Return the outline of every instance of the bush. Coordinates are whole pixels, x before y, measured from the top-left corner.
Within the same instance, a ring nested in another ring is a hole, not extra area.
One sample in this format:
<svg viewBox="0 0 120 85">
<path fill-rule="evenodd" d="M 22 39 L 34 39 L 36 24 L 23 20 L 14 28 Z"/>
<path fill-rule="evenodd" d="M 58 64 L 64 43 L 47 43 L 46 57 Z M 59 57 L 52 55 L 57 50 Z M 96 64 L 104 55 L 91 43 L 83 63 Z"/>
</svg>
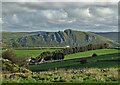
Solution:
<svg viewBox="0 0 120 85">
<path fill-rule="evenodd" d="M 98 56 L 95 52 L 94 54 L 93 52 L 92 57 L 94 57 Z"/>
<path fill-rule="evenodd" d="M 8 50 L 2 53 L 2 58 L 7 59 L 13 62 L 14 63 L 15 63 L 16 57 L 16 56 L 13 52 L 12 50 Z"/>
<path fill-rule="evenodd" d="M 22 56 L 16 56 L 16 58 L 15 63 L 21 67 L 29 68 L 28 67 L 28 61 L 27 61 L 29 57 L 30 56 L 24 55 Z M 24 57 L 23 58 L 23 56 L 24 56 Z"/>
<path fill-rule="evenodd" d="M 53 60 L 57 60 L 64 59 L 64 54 L 62 53 L 53 53 L 53 57 L 52 58 Z"/>
<path fill-rule="evenodd" d="M 26 60 L 30 57 L 25 55 L 19 56 L 18 56 L 15 54 L 14 53 L 12 50 L 8 50 L 2 53 L 2 58 L 10 60 L 11 62 L 23 67 L 28 67 L 27 62 Z M 23 56 L 25 57 L 22 57 Z"/>
</svg>

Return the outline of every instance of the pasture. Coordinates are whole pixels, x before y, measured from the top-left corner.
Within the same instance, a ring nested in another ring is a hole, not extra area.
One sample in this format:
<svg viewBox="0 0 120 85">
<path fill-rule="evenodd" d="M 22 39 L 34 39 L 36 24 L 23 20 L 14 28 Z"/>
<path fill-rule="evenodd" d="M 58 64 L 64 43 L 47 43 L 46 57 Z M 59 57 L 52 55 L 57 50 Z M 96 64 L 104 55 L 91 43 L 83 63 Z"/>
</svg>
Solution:
<svg viewBox="0 0 120 85">
<path fill-rule="evenodd" d="M 115 49 L 97 49 L 99 50 L 94 50 L 82 52 L 71 54 L 65 56 L 65 61 L 67 59 L 80 58 L 85 57 L 92 56 L 93 53 L 96 53 L 97 55 L 110 54 L 114 53 L 118 53 L 119 50 Z"/>
<path fill-rule="evenodd" d="M 120 65 L 120 62 L 116 61 L 119 59 L 120 54 L 116 53 L 112 54 L 100 55 L 99 56 L 90 58 L 87 59 L 87 63 L 85 64 L 81 64 L 80 61 L 81 58 L 77 58 L 65 60 L 61 60 L 52 62 L 47 62 L 37 65 L 30 65 L 30 69 L 33 71 L 40 71 L 53 70 L 62 68 L 67 69 L 74 69 L 89 68 L 105 68 L 114 67 L 118 67 L 118 62 Z M 105 61 L 107 62 L 101 61 L 103 60 L 112 60 L 110 61 Z M 98 62 L 98 60 L 102 60 L 100 61 L 102 62 Z"/>
<path fill-rule="evenodd" d="M 19 56 L 19 55 L 21 56 L 24 55 L 22 56 L 27 55 L 28 55 L 32 57 L 36 57 L 43 52 L 47 51 L 51 52 L 57 50 L 55 49 L 41 49 L 39 50 L 13 50 L 14 53 Z"/>
<path fill-rule="evenodd" d="M 22 73 L 17 73 L 17 75 L 11 74 L 9 74 L 13 76 L 12 77 L 10 76 L 9 78 L 8 74 L 4 74 L 3 81 L 5 83 L 12 83 L 18 81 L 16 82 L 27 83 L 35 83 L 56 82 L 70 82 L 72 85 L 72 82 L 81 83 L 88 82 L 86 83 L 96 82 L 94 83 L 102 82 L 117 83 L 119 79 L 118 78 L 118 65 L 120 64 L 119 59 L 120 54 L 118 54 L 118 51 L 120 50 L 112 49 L 101 49 L 97 50 L 94 50 L 83 52 L 76 53 L 72 54 L 66 55 L 64 60 L 53 60 L 36 65 L 29 65 L 29 68 L 32 72 L 32 74 Z M 51 52 L 57 50 L 55 49 L 46 49 L 36 50 L 38 49 L 31 50 L 24 49 L 15 50 L 14 48 L 13 52 L 18 55 L 30 55 L 33 57 L 35 57 L 41 53 L 45 51 L 49 51 Z M 79 61 L 83 59 L 86 59 L 87 61 L 87 62 L 83 64 Z M 94 53 L 95 53 L 99 56 L 93 57 L 90 56 Z"/>
<path fill-rule="evenodd" d="M 115 62 L 97 62 L 97 60 L 107 59 L 108 60 L 115 59 L 117 60 L 120 55 L 118 53 L 119 50 L 115 49 L 97 49 L 99 50 L 94 50 L 82 52 L 71 54 L 65 55 L 65 59 L 63 60 L 55 60 L 55 61 L 53 60 L 48 62 L 42 63 L 38 65 L 31 65 L 29 66 L 32 71 L 40 71 L 51 70 L 60 68 L 71 69 L 86 68 L 91 67 L 89 68 L 94 67 L 92 68 L 97 67 L 95 68 L 99 67 L 101 68 L 102 67 L 117 67 L 118 65 L 119 64 L 114 61 Z M 16 49 L 18 50 L 13 50 L 13 52 L 19 56 L 20 54 L 20 56 L 29 55 L 33 57 L 36 57 L 43 52 L 47 51 L 51 51 L 50 52 L 57 50 L 55 49 L 47 49 L 35 50 L 31 50 L 19 49 L 21 50 Z M 87 60 L 88 63 L 84 64 L 86 65 L 80 64 L 79 60 L 82 58 L 86 58 L 87 57 L 92 56 L 93 53 L 96 53 L 98 56 L 94 58 L 91 58 Z"/>
<path fill-rule="evenodd" d="M 118 50 L 116 49 L 97 49 L 99 50 L 94 50 L 82 52 L 71 54 L 65 55 L 65 60 L 69 59 L 78 58 L 91 56 L 94 52 L 95 53 L 98 55 L 109 54 L 115 53 L 118 53 Z M 59 48 L 57 49 L 58 48 L 53 49 L 55 48 L 51 49 L 47 48 L 45 49 L 13 49 L 13 51 L 16 55 L 20 56 L 18 55 L 23 56 L 21 55 L 25 56 L 23 55 L 28 55 L 32 57 L 36 57 L 43 52 L 50 51 L 48 52 L 52 52 L 56 50 L 59 50 Z"/>
</svg>

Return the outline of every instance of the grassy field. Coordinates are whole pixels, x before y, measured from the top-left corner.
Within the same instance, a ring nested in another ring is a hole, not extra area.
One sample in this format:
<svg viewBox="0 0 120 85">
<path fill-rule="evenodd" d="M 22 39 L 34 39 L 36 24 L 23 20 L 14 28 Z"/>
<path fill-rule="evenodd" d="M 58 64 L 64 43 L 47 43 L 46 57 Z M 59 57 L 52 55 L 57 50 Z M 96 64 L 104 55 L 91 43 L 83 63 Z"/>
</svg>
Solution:
<svg viewBox="0 0 120 85">
<path fill-rule="evenodd" d="M 50 52 L 55 51 L 55 49 L 43 49 L 41 50 L 13 50 L 14 53 L 18 55 L 29 55 L 33 57 L 36 57 L 40 54 L 45 51 L 49 51 Z"/>
<path fill-rule="evenodd" d="M 65 55 L 65 60 L 68 59 L 78 58 L 90 56 L 94 53 L 98 54 L 99 55 L 107 54 L 118 53 L 118 50 L 116 49 L 97 49 L 99 50 L 94 50 L 83 52 L 76 53 L 67 55 Z M 42 53 L 42 52 L 49 51 L 51 52 L 56 50 L 58 49 L 32 49 L 34 50 L 30 49 L 32 50 L 28 49 L 30 50 L 26 49 L 15 49 L 17 50 L 13 50 L 15 54 L 20 55 L 30 55 L 31 57 L 35 57 Z"/>
<path fill-rule="evenodd" d="M 47 83 L 62 82 L 79 83 L 118 83 L 119 79 L 118 74 L 118 65 L 120 64 L 119 59 L 120 54 L 118 54 L 118 50 L 114 49 L 102 49 L 100 50 L 95 50 L 83 52 L 72 54 L 66 55 L 64 60 L 49 61 L 49 62 L 42 63 L 38 65 L 29 65 L 29 69 L 34 72 L 27 74 L 29 73 L 10 73 L 2 75 L 3 82 L 6 83 L 43 83 Z M 46 49 L 42 50 L 12 50 L 18 55 L 24 55 L 28 54 L 33 56 L 34 57 L 41 53 L 41 52 L 48 51 L 54 51 L 54 49 Z M 87 62 L 85 64 L 81 64 L 80 61 L 82 58 L 87 59 Z M 94 57 L 88 57 L 97 52 L 98 56 Z"/>
<path fill-rule="evenodd" d="M 63 60 L 51 62 L 48 62 L 37 65 L 30 65 L 30 69 L 33 71 L 41 71 L 50 70 L 62 68 L 69 69 L 74 69 L 89 68 L 103 68 L 114 67 L 118 67 L 118 62 L 114 61 L 101 62 L 97 62 L 97 60 L 118 60 L 118 59 L 120 55 L 120 54 L 115 53 L 115 54 L 100 55 L 96 57 L 92 58 L 88 58 L 87 61 L 87 63 L 86 64 L 82 64 L 79 62 L 81 58 L 77 58 L 73 59 Z M 120 62 L 119 63 L 120 65 Z"/>
<path fill-rule="evenodd" d="M 95 53 L 98 55 L 108 54 L 117 53 L 118 53 L 118 50 L 116 49 L 97 49 L 99 50 L 94 50 L 82 52 L 71 54 L 65 56 L 65 60 L 68 59 L 78 58 L 91 56 L 94 52 Z"/>
</svg>

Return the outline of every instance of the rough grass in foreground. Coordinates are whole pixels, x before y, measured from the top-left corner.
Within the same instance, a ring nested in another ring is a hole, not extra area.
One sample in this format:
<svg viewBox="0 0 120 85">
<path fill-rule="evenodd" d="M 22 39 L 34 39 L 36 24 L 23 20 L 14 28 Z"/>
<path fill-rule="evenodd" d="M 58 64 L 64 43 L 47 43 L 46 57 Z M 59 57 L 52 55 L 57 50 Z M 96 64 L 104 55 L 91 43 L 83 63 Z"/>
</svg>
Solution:
<svg viewBox="0 0 120 85">
<path fill-rule="evenodd" d="M 49 82 L 47 83 L 52 82 L 64 82 L 79 83 L 118 83 L 119 77 L 118 78 L 118 73 L 119 69 L 117 68 L 107 68 L 103 69 L 95 68 L 91 68 L 89 69 L 77 69 L 79 70 L 72 69 L 68 70 L 62 69 L 52 71 L 48 71 L 37 73 L 33 73 L 30 75 L 22 74 L 18 75 L 12 74 L 8 76 L 8 74 L 3 75 L 3 83 L 45 83 Z"/>
</svg>

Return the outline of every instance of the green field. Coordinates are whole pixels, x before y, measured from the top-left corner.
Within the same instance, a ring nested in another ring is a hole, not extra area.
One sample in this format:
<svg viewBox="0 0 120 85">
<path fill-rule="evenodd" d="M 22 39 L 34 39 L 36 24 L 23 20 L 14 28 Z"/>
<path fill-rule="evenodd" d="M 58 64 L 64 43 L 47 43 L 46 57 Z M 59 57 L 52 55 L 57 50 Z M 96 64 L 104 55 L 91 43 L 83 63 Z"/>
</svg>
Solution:
<svg viewBox="0 0 120 85">
<path fill-rule="evenodd" d="M 97 49 L 99 50 L 94 50 L 82 52 L 71 54 L 65 56 L 65 60 L 68 59 L 78 58 L 91 56 L 94 52 L 95 53 L 98 55 L 108 54 L 117 53 L 118 53 L 118 50 L 116 49 Z"/>
<path fill-rule="evenodd" d="M 118 51 L 120 50 L 114 49 L 102 49 L 98 50 L 95 50 L 83 52 L 81 52 L 73 54 L 66 55 L 64 60 L 55 60 L 46 62 L 36 65 L 29 65 L 29 69 L 33 72 L 31 73 L 18 73 L 4 74 L 3 77 L 3 82 L 6 83 L 13 83 L 17 82 L 22 83 L 44 83 L 48 82 L 52 83 L 57 82 L 70 82 L 71 84 L 74 83 L 95 83 L 107 83 L 105 82 L 112 83 L 118 83 L 119 80 L 118 75 L 118 65 L 120 64 L 119 59 L 120 54 L 118 54 Z M 13 50 L 15 54 L 20 55 L 32 55 L 34 58 L 42 52 L 47 51 L 53 51 L 56 49 L 46 49 L 42 50 Z M 85 59 L 87 59 L 87 62 L 83 64 L 80 63 L 80 60 L 84 58 Z M 94 57 L 89 57 L 94 53 L 98 54 L 98 56 Z M 5 62 L 7 63 L 4 65 L 9 65 L 11 66 L 10 64 L 6 64 L 9 62 Z M 10 67 L 12 68 L 14 66 Z M 16 66 L 15 70 L 17 68 Z"/>
<path fill-rule="evenodd" d="M 71 54 L 65 55 L 65 59 L 63 60 L 59 60 L 46 62 L 39 65 L 30 65 L 30 69 L 33 71 L 39 71 L 53 69 L 62 68 L 66 68 L 70 69 L 77 68 L 94 67 L 111 67 L 109 66 L 117 67 L 117 63 L 115 62 L 95 62 L 100 59 L 97 58 L 104 59 L 112 59 L 110 58 L 116 59 L 118 58 L 117 54 L 119 50 L 115 49 L 100 49 L 98 50 L 94 50 L 82 52 Z M 31 55 L 32 57 L 36 57 L 41 53 L 45 51 L 49 51 L 51 52 L 57 50 L 55 49 L 43 49 L 41 50 L 13 50 L 14 53 L 18 55 Z M 77 58 L 82 58 L 91 56 L 94 52 L 95 53 L 98 55 L 97 57 L 93 59 L 94 58 L 92 58 L 87 61 L 91 63 L 87 63 L 84 67 L 84 65 L 80 64 L 80 62 L 76 62 Z M 109 55 L 106 55 L 107 54 Z"/>
<path fill-rule="evenodd" d="M 33 57 L 36 57 L 40 54 L 45 51 L 49 51 L 50 52 L 55 51 L 55 49 L 42 49 L 40 50 L 13 50 L 14 53 L 18 55 L 29 55 Z"/>
<path fill-rule="evenodd" d="M 65 60 L 68 59 L 78 58 L 82 57 L 86 57 L 90 56 L 94 53 L 98 54 L 99 55 L 107 54 L 118 53 L 118 50 L 116 49 L 97 49 L 99 50 L 94 50 L 82 52 L 72 54 L 66 55 L 65 56 Z M 23 49 L 17 50 L 19 49 L 15 50 L 13 50 L 15 54 L 20 55 L 29 55 L 33 57 L 35 57 L 42 53 L 42 52 L 49 51 L 51 52 L 56 50 L 58 49 L 38 49 L 40 50 L 36 49 L 31 50 Z"/>
<path fill-rule="evenodd" d="M 48 62 L 37 65 L 30 65 L 30 69 L 33 71 L 39 71 L 52 70 L 61 68 L 70 69 L 74 69 L 89 68 L 103 68 L 114 67 L 118 67 L 118 62 L 117 62 L 113 60 L 118 60 L 120 55 L 120 54 L 116 53 L 111 54 L 101 55 L 100 55 L 96 57 L 87 59 L 87 63 L 86 64 L 82 64 L 79 62 L 80 58 L 69 59 L 65 60 L 61 60 L 52 62 Z M 112 60 L 114 61 L 100 62 L 96 62 L 99 60 Z M 120 65 L 120 62 L 119 63 Z"/>
</svg>

